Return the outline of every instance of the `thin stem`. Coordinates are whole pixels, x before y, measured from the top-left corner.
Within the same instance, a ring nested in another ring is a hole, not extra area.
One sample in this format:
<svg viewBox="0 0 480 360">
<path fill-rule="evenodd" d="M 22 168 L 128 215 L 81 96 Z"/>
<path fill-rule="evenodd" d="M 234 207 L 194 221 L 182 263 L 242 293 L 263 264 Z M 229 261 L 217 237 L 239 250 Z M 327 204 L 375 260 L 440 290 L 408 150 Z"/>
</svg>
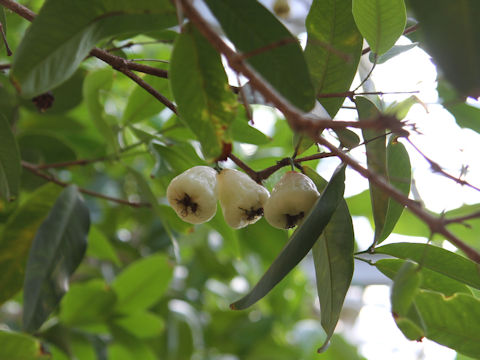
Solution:
<svg viewBox="0 0 480 360">
<path fill-rule="evenodd" d="M 136 208 L 147 207 L 151 207 L 151 203 L 141 202 L 133 202 L 123 199 L 116 198 L 112 197 L 96 192 L 83 188 L 78 188 L 81 193 L 113 202 L 124 205 Z M 22 161 L 22 167 L 35 175 L 48 181 L 56 184 L 62 187 L 66 187 L 70 185 L 70 183 L 64 182 L 49 174 L 41 172 L 36 166 L 28 162 Z"/>
<path fill-rule="evenodd" d="M 445 219 L 444 218 L 444 223 L 447 224 L 458 223 L 462 224 L 466 221 L 474 219 L 480 218 L 480 211 L 478 211 L 467 215 L 453 218 Z M 467 226 L 469 225 L 467 224 L 463 224 Z"/>
<path fill-rule="evenodd" d="M 7 56 L 11 56 L 13 54 L 10 48 L 9 47 L 5 32 L 3 26 L 3 25 L 0 21 L 0 33 L 2 37 L 6 50 Z"/>
<path fill-rule="evenodd" d="M 414 149 L 428 162 L 433 172 L 434 172 L 438 173 L 451 180 L 463 186 L 464 185 L 469 187 L 477 191 L 480 191 L 480 188 L 477 187 L 471 184 L 465 180 L 458 178 L 450 174 L 443 170 L 439 164 L 428 157 L 409 139 L 407 137 L 407 140 Z"/>
</svg>

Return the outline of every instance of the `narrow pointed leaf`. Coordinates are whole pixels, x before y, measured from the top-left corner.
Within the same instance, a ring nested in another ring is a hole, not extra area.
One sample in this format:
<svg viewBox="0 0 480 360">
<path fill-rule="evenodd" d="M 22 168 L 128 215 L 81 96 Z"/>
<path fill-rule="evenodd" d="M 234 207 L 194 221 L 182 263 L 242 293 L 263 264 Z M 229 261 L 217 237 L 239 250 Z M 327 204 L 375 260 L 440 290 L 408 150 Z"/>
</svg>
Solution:
<svg viewBox="0 0 480 360">
<path fill-rule="evenodd" d="M 1 112 L 0 114 L 0 197 L 7 201 L 13 201 L 18 197 L 20 182 L 20 175 L 21 171 L 20 156 L 18 146 L 8 120 Z"/>
<path fill-rule="evenodd" d="M 279 20 L 256 0 L 205 0 L 208 6 L 221 25 L 226 34 L 240 52 L 244 54 L 256 52 L 247 58 L 247 62 L 285 98 L 301 110 L 308 111 L 314 107 L 315 93 L 304 56 L 298 40 L 291 34 Z"/>
<path fill-rule="evenodd" d="M 367 159 L 367 163 L 368 169 L 387 179 L 386 154 L 386 142 L 385 131 L 379 131 L 372 129 L 362 129 L 363 139 L 364 137 Z M 369 184 L 373 215 L 375 226 L 375 242 L 383 231 L 385 221 L 385 215 L 387 212 L 389 198 L 387 194 L 372 183 Z M 371 121 L 378 117 L 380 114 L 376 106 L 369 100 L 363 97 L 357 97 L 355 101 L 360 122 L 361 121 Z"/>
<path fill-rule="evenodd" d="M 113 82 L 113 70 L 109 68 L 101 69 L 93 71 L 86 76 L 83 86 L 83 94 L 89 114 L 98 130 L 105 139 L 111 150 L 116 152 L 118 149 L 118 145 L 115 134 L 107 119 L 104 109 L 103 103 L 101 99 L 101 95 L 109 91 Z"/>
<path fill-rule="evenodd" d="M 386 53 L 395 43 L 402 34 L 405 28 L 406 22 L 406 10 L 404 0 L 353 0 L 353 15 L 358 28 L 367 41 L 372 51 L 379 55 Z"/>
<path fill-rule="evenodd" d="M 51 356 L 44 352 L 41 342 L 36 338 L 26 334 L 10 331 L 0 330 L 0 359 L 17 360 L 44 360 L 51 359 Z"/>
<path fill-rule="evenodd" d="M 126 33 L 138 33 L 170 27 L 177 23 L 175 8 L 168 0 L 139 0 L 134 2 L 124 1 L 92 0 L 74 0 L 70 1 L 56 0 L 47 0 L 43 6 L 22 40 L 15 54 L 11 75 L 12 79 L 24 97 L 33 97 L 56 87 L 71 76 L 97 42 L 105 38 Z"/>
<path fill-rule="evenodd" d="M 272 139 L 259 130 L 248 124 L 246 118 L 237 118 L 231 125 L 232 136 L 234 140 L 240 142 L 250 144 L 259 145 L 263 145 L 269 143 Z"/>
<path fill-rule="evenodd" d="M 418 270 L 421 274 L 422 282 L 419 288 L 439 292 L 447 296 L 451 296 L 456 293 L 461 293 L 472 294 L 472 292 L 468 286 L 463 283 L 425 267 Z M 376 261 L 374 265 L 386 276 L 393 280 L 395 276 L 402 266 L 407 261 L 402 259 L 383 259 Z"/>
<path fill-rule="evenodd" d="M 71 186 L 64 189 L 56 201 L 46 220 L 41 225 L 36 235 L 30 251 L 25 275 L 23 313 L 23 326 L 26 331 L 32 332 L 38 329 L 56 307 L 67 290 L 69 277 L 79 265 L 86 251 L 87 239 L 90 223 L 89 211 L 81 198 L 76 187 Z"/>
<path fill-rule="evenodd" d="M 440 0 L 409 1 L 409 9 L 413 10 L 414 15 L 421 25 L 421 29 L 425 42 L 425 47 L 445 76 L 463 96 L 470 96 L 477 98 L 480 94 L 480 52 L 480 8 L 480 3 L 476 0 L 460 0 L 454 1 Z"/>
<path fill-rule="evenodd" d="M 349 90 L 355 75 L 361 55 L 363 39 L 357 28 L 351 11 L 352 5 L 352 0 L 314 0 L 306 20 L 306 25 L 308 37 L 305 54 L 317 95 L 323 94 L 344 92 Z M 336 98 L 319 98 L 320 102 L 325 108 L 332 118 L 336 115 L 344 101 L 345 97 Z"/>
<path fill-rule="evenodd" d="M 478 320 L 480 317 L 480 299 L 464 294 L 456 294 L 451 297 L 446 297 L 439 293 L 433 292 L 426 290 L 421 290 L 415 299 L 416 306 L 425 324 L 426 337 L 438 343 L 451 348 L 461 353 L 474 358 L 480 358 L 480 323 Z"/>
<path fill-rule="evenodd" d="M 372 63 L 376 62 L 377 65 L 380 64 L 384 63 L 392 58 L 405 52 L 417 46 L 419 44 L 415 42 L 415 43 L 408 44 L 404 45 L 394 45 L 392 48 L 382 55 L 375 58 L 376 53 L 370 52 L 369 57 L 370 62 Z"/>
<path fill-rule="evenodd" d="M 391 185 L 408 197 L 410 191 L 411 177 L 411 166 L 408 153 L 403 144 L 400 143 L 392 138 L 387 147 L 387 174 L 389 182 Z M 387 211 L 386 210 L 384 225 L 382 231 L 377 240 L 379 244 L 388 237 L 394 228 L 402 213 L 404 208 L 405 207 L 391 198 L 388 198 Z"/>
<path fill-rule="evenodd" d="M 322 234 L 314 245 L 312 251 L 315 268 L 317 288 L 321 312 L 321 324 L 327 335 L 324 345 L 319 351 L 323 351 L 333 334 L 342 309 L 344 300 L 352 279 L 354 267 L 353 255 L 354 247 L 354 233 L 352 220 L 347 206 L 344 200 L 342 199 Z M 314 170 L 308 167 L 304 167 L 306 175 L 310 177 L 320 191 L 325 187 L 326 183 Z"/>
<path fill-rule="evenodd" d="M 345 166 L 341 165 L 337 169 L 323 192 L 310 213 L 303 223 L 295 232 L 272 264 L 252 290 L 245 296 L 241 299 L 230 305 L 233 310 L 240 310 L 249 307 L 269 293 L 277 283 L 281 281 L 308 253 L 324 230 L 338 206 L 343 196 L 345 184 Z"/>
<path fill-rule="evenodd" d="M 211 160 L 221 156 L 224 145 L 231 142 L 227 132 L 228 128 L 235 118 L 237 102 L 229 87 L 226 74 L 219 55 L 205 38 L 193 26 L 186 26 L 184 31 L 176 40 L 170 64 L 170 71 L 169 75 L 172 92 L 178 107 L 178 111 L 181 118 L 196 135 L 201 144 L 204 155 Z"/>
<path fill-rule="evenodd" d="M 151 256 L 138 260 L 129 266 L 121 273 L 117 277 L 111 285 L 118 298 L 115 308 L 118 313 L 127 313 L 147 308 L 158 302 L 168 287 L 173 274 L 173 267 L 168 261 L 167 257 L 163 255 L 151 255 Z"/>
<path fill-rule="evenodd" d="M 25 269 L 29 250 L 35 234 L 42 222 L 47 216 L 61 190 L 57 185 L 49 183 L 41 187 L 31 194 L 29 198 L 9 217 L 8 221 L 0 234 L 0 274 L 0 304 L 7 300 L 16 294 L 22 287 L 25 274 Z"/>
<path fill-rule="evenodd" d="M 434 245 L 413 243 L 395 243 L 375 248 L 375 253 L 389 255 L 403 259 L 410 259 L 425 267 L 475 288 L 480 289 L 480 274 L 478 270 L 478 265 L 472 261 L 464 257 Z"/>
</svg>

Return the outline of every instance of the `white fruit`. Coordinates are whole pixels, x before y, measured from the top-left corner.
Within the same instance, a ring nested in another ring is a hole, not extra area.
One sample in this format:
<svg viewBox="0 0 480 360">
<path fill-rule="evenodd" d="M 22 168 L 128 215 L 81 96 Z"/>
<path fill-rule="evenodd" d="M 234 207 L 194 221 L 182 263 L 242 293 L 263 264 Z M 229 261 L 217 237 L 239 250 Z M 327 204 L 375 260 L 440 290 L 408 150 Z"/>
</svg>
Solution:
<svg viewBox="0 0 480 360">
<path fill-rule="evenodd" d="M 277 228 L 285 229 L 294 227 L 302 221 L 309 213 L 319 196 L 319 194 L 314 183 L 308 177 L 301 173 L 289 171 L 281 178 L 272 191 L 271 196 L 265 205 L 264 210 L 265 218 L 269 224 Z"/>
<path fill-rule="evenodd" d="M 217 191 L 216 170 L 207 166 L 196 166 L 187 170 L 173 179 L 170 183 L 167 189 L 167 200 L 180 218 L 186 222 L 193 224 L 199 224 L 208 221 L 215 215 L 217 207 Z"/>
<path fill-rule="evenodd" d="M 263 214 L 263 207 L 269 196 L 269 191 L 254 181 L 245 173 L 231 169 L 224 169 L 217 175 L 218 191 L 218 195 L 224 217 L 227 224 L 235 229 L 242 228 L 259 220 Z"/>
</svg>

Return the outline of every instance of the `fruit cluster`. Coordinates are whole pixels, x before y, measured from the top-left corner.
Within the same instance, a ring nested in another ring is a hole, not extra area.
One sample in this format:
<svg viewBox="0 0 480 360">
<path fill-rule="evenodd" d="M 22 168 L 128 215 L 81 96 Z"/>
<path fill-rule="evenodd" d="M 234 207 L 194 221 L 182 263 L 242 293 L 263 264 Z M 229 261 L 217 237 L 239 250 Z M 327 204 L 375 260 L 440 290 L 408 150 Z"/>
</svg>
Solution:
<svg viewBox="0 0 480 360">
<path fill-rule="evenodd" d="M 274 187 L 271 194 L 266 188 L 258 184 L 247 175 L 239 171 L 231 169 L 224 169 L 219 172 L 207 166 L 196 166 L 178 175 L 172 180 L 167 189 L 167 199 L 180 218 L 191 224 L 198 224 L 206 222 L 213 218 L 217 210 L 217 199 L 219 200 L 225 220 L 229 226 L 235 229 L 239 229 L 256 222 L 264 215 L 267 222 L 274 227 L 284 229 L 292 228 L 301 222 L 309 212 L 319 196 L 317 189 L 313 182 L 304 174 L 293 171 L 288 171 Z"/>
</svg>

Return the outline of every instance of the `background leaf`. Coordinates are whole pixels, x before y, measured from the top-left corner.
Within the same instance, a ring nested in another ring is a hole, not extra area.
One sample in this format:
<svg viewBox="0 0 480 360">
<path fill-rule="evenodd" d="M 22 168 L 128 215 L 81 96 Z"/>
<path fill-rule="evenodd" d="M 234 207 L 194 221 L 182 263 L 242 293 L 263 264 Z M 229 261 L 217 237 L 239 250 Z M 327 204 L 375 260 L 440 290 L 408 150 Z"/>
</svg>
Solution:
<svg viewBox="0 0 480 360">
<path fill-rule="evenodd" d="M 30 251 L 26 269 L 24 288 L 23 326 L 26 331 L 32 332 L 39 328 L 49 315 L 53 311 L 68 288 L 68 281 L 70 276 L 75 270 L 81 261 L 86 250 L 88 232 L 90 224 L 90 218 L 88 209 L 80 198 L 76 187 L 71 186 L 64 189 L 55 203 L 47 218 L 40 227 L 36 235 Z"/>
<path fill-rule="evenodd" d="M 434 245 L 413 243 L 394 243 L 375 248 L 375 253 L 389 255 L 403 259 L 409 259 L 413 260 L 422 266 L 473 287 L 480 289 L 480 275 L 478 271 L 478 266 L 472 261 L 464 257 Z"/>
<path fill-rule="evenodd" d="M 230 139 L 227 130 L 235 118 L 237 103 L 235 97 L 229 87 L 226 74 L 219 55 L 212 47 L 208 41 L 192 26 L 187 26 L 187 30 L 177 38 L 172 55 L 169 73 L 172 92 L 175 98 L 181 118 L 195 134 L 200 142 L 205 157 L 213 160 L 222 154 L 224 143 L 229 143 Z"/>
<path fill-rule="evenodd" d="M 141 259 L 131 264 L 121 273 L 116 278 L 112 284 L 112 287 L 117 295 L 118 300 L 115 309 L 116 312 L 125 314 L 149 308 L 159 300 L 167 289 L 173 273 L 173 267 L 169 264 L 167 256 L 162 255 L 151 255 L 151 256 Z"/>
<path fill-rule="evenodd" d="M 57 197 L 61 190 L 56 184 L 47 184 L 38 189 L 30 195 L 22 205 L 11 215 L 1 233 L 0 240 L 0 272 L 2 275 L 0 278 L 0 304 L 7 300 L 18 292 L 22 288 L 28 254 L 32 242 L 38 228 L 47 216 Z"/>
<path fill-rule="evenodd" d="M 94 279 L 84 283 L 74 283 L 61 301 L 60 312 L 59 317 L 62 323 L 75 327 L 85 328 L 87 326 L 93 324 L 97 324 L 105 321 L 112 312 L 116 299 L 115 294 L 103 280 L 99 279 Z"/>
<path fill-rule="evenodd" d="M 136 86 L 129 97 L 123 115 L 123 123 L 130 124 L 138 122 L 152 116 L 160 113 L 165 107 L 165 105 L 159 101 L 144 89 L 138 86 Z M 164 79 L 154 76 L 147 75 L 142 78 L 145 81 L 160 93 L 168 98 L 171 98 L 169 83 L 167 79 Z"/>
<path fill-rule="evenodd" d="M 480 69 L 477 65 L 480 61 L 480 24 L 477 20 L 480 16 L 480 3 L 475 0 L 461 0 L 453 2 L 446 0 L 427 0 L 423 1 L 409 1 L 409 6 L 413 11 L 417 20 L 419 21 L 427 50 L 446 77 L 462 95 L 476 97 L 480 96 Z"/>
<path fill-rule="evenodd" d="M 83 94 L 89 114 L 98 130 L 105 139 L 112 151 L 118 151 L 118 143 L 114 132 L 111 125 L 108 121 L 104 109 L 103 103 L 101 100 L 102 95 L 110 90 L 113 82 L 113 71 L 110 67 L 103 69 L 99 69 L 91 72 L 86 76 L 83 87 Z"/>
<path fill-rule="evenodd" d="M 20 156 L 18 146 L 7 118 L 0 112 L 0 197 L 8 201 L 13 201 L 18 197 L 21 169 Z"/>
<path fill-rule="evenodd" d="M 304 111 L 309 111 L 313 108 L 315 100 L 315 92 L 310 77 L 307 65 L 300 46 L 297 39 L 291 35 L 278 19 L 258 2 L 254 0 L 244 0 L 240 2 L 236 0 L 205 0 L 208 6 L 221 25 L 227 36 L 241 53 L 245 54 L 258 51 L 247 58 L 247 62 L 256 70 L 282 95 L 294 105 Z"/>
<path fill-rule="evenodd" d="M 367 41 L 372 51 L 377 54 L 381 55 L 388 51 L 402 34 L 404 30 L 406 22 L 406 10 L 404 0 L 353 0 L 353 15 L 358 28 Z"/>
<path fill-rule="evenodd" d="M 0 330 L 0 359 L 17 360 L 45 360 L 52 358 L 45 353 L 39 340 L 28 335 L 16 332 L 12 332 L 3 330 Z"/>
<path fill-rule="evenodd" d="M 24 97 L 33 97 L 54 88 L 70 77 L 97 42 L 107 37 L 125 33 L 150 31 L 173 26 L 176 22 L 175 10 L 168 0 L 139 0 L 134 3 L 126 1 L 90 0 L 86 3 L 82 0 L 77 0 L 65 2 L 61 0 L 47 0 L 43 6 L 19 46 L 16 50 L 11 75 L 12 79 Z"/>
<path fill-rule="evenodd" d="M 277 257 L 256 285 L 249 293 L 239 300 L 229 306 L 235 310 L 241 310 L 250 306 L 262 298 L 296 266 L 305 256 L 313 246 L 327 225 L 336 209 L 344 193 L 345 170 L 345 166 L 338 167 L 324 191 L 319 198 L 308 216 L 299 228 L 295 232 Z"/>
<path fill-rule="evenodd" d="M 349 90 L 357 69 L 361 54 L 363 39 L 357 28 L 352 15 L 352 0 L 314 0 L 306 20 L 306 25 L 308 37 L 305 54 L 316 91 L 316 94 L 341 93 Z M 345 97 L 337 98 L 319 98 L 320 102 L 333 119 L 344 101 Z"/>
</svg>

